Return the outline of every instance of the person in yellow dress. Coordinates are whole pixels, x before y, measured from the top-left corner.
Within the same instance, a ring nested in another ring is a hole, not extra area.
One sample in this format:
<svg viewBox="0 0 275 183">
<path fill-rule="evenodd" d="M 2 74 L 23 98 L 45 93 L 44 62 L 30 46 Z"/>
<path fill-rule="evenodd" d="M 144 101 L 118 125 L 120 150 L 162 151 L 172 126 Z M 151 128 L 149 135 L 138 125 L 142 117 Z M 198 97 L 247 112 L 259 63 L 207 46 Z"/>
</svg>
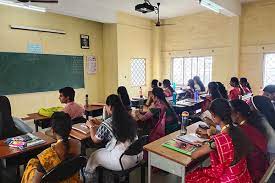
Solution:
<svg viewBox="0 0 275 183">
<path fill-rule="evenodd" d="M 57 140 L 57 142 L 47 149 L 42 152 L 34 158 L 29 161 L 22 178 L 21 183 L 40 183 L 43 176 L 45 174 L 55 167 L 60 163 L 65 160 L 69 158 L 75 157 L 80 155 L 81 151 L 81 145 L 79 141 L 74 139 L 69 139 L 69 135 L 72 127 L 71 119 L 69 115 L 63 112 L 56 112 L 51 116 L 52 127 L 53 133 Z M 80 176 L 78 172 L 76 174 L 61 183 L 76 183 L 80 182 Z"/>
</svg>

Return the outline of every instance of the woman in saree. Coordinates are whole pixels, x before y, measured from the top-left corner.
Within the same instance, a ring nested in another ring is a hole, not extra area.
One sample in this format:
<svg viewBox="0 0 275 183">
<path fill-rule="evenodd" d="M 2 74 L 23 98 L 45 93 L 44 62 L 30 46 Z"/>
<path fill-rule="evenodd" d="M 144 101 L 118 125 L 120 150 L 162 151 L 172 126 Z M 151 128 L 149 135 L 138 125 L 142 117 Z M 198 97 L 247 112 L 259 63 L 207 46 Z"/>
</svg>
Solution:
<svg viewBox="0 0 275 183">
<path fill-rule="evenodd" d="M 53 132 L 58 142 L 52 145 L 52 146 L 45 150 L 37 156 L 37 158 L 32 159 L 29 161 L 25 171 L 22 178 L 21 183 L 40 183 L 43 175 L 47 173 L 54 168 L 63 161 L 67 159 L 79 156 L 81 152 L 81 145 L 79 141 L 74 139 L 69 139 L 69 135 L 72 127 L 71 119 L 69 115 L 63 112 L 56 112 L 51 116 L 52 128 Z M 76 183 L 80 182 L 80 177 L 78 172 L 76 174 L 61 183 Z"/>
<path fill-rule="evenodd" d="M 247 168 L 246 156 L 250 150 L 250 144 L 246 137 L 239 128 L 235 127 L 231 118 L 231 108 L 228 101 L 225 99 L 215 99 L 211 104 L 209 109 L 216 124 L 221 126 L 221 131 L 218 135 L 213 135 L 208 142 L 204 144 L 194 152 L 192 154 L 192 159 L 196 159 L 202 156 L 209 154 L 211 162 L 211 166 L 206 168 L 200 168 L 190 173 L 186 177 L 186 182 L 189 183 L 201 182 L 208 183 L 251 183 L 252 181 Z"/>
</svg>

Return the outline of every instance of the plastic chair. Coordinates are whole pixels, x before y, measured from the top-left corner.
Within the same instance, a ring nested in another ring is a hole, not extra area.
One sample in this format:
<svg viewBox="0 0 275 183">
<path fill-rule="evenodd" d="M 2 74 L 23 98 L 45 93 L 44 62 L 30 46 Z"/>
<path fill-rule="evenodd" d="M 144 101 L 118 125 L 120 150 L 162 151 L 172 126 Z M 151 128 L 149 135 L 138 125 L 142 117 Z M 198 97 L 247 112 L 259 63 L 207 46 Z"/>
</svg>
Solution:
<svg viewBox="0 0 275 183">
<path fill-rule="evenodd" d="M 81 170 L 83 181 L 85 183 L 85 179 L 83 171 L 83 167 L 85 167 L 87 162 L 87 160 L 86 158 L 82 156 L 78 156 L 78 157 L 68 159 L 62 162 L 50 171 L 43 176 L 41 182 L 44 183 L 50 183 L 59 182 L 67 179 L 72 176 L 80 170 Z"/>
<path fill-rule="evenodd" d="M 275 160 L 272 161 L 274 162 L 272 162 L 262 178 L 260 182 L 261 183 L 267 183 L 271 182 L 270 183 L 274 181 L 275 177 L 274 179 L 275 164 Z M 271 178 L 272 180 L 269 179 Z"/>
<path fill-rule="evenodd" d="M 121 178 L 125 177 L 127 178 L 123 181 L 129 183 L 129 176 L 131 172 L 137 168 L 141 167 L 141 182 L 144 183 L 145 183 L 145 161 L 137 162 L 137 165 L 129 169 L 125 169 L 123 166 L 122 161 L 122 159 L 124 155 L 133 156 L 140 154 L 143 150 L 143 146 L 147 144 L 148 142 L 148 135 L 146 135 L 141 137 L 130 145 L 120 157 L 119 162 L 120 162 L 121 170 L 122 171 L 117 171 L 109 170 L 103 167 L 98 167 L 99 173 L 99 181 L 100 183 L 103 182 L 102 178 L 103 172 L 108 172 L 114 176 L 114 181 L 119 183 Z"/>
</svg>

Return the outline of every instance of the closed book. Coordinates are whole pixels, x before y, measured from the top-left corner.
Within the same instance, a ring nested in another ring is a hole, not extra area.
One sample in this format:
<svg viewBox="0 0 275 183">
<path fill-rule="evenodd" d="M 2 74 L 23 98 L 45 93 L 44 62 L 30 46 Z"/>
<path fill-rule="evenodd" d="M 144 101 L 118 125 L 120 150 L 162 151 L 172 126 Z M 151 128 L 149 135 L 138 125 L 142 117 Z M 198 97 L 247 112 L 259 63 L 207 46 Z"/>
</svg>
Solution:
<svg viewBox="0 0 275 183">
<path fill-rule="evenodd" d="M 90 131 L 86 124 L 84 123 L 77 123 L 79 124 L 75 124 L 72 126 L 72 130 L 73 129 L 85 134 L 89 134 L 90 132 Z"/>
<path fill-rule="evenodd" d="M 198 134 L 193 133 L 189 133 L 191 134 L 181 135 L 177 136 L 176 139 L 181 141 L 184 142 L 191 144 L 195 144 L 194 145 L 198 142 L 203 143 L 201 142 L 208 141 L 208 139 L 201 138 L 196 135 Z"/>
<path fill-rule="evenodd" d="M 189 155 L 189 157 L 192 153 L 193 152 L 198 148 L 194 146 L 194 145 L 180 141 L 181 140 L 172 139 L 168 141 L 161 145 L 165 147 L 181 153 L 184 154 Z"/>
</svg>

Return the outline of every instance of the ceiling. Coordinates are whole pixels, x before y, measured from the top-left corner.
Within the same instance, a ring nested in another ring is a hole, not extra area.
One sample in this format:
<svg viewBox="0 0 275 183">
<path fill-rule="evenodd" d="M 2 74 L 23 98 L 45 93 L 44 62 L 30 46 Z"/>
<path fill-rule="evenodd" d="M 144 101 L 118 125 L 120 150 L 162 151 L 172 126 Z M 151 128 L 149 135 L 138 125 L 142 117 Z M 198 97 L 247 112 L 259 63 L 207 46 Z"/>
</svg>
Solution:
<svg viewBox="0 0 275 183">
<path fill-rule="evenodd" d="M 135 5 L 143 2 L 143 0 L 59 0 L 59 4 L 54 4 L 48 3 L 46 4 L 42 3 L 36 5 L 41 6 L 48 8 L 48 11 L 51 12 L 87 19 L 105 23 L 116 23 L 116 13 L 119 11 L 125 12 L 134 15 L 141 16 L 152 19 L 156 19 L 156 14 L 153 12 L 145 15 L 134 10 Z M 155 6 L 157 2 L 161 2 L 160 9 L 160 15 L 161 19 L 164 19 L 191 14 L 206 10 L 205 8 L 200 6 L 197 0 L 149 0 Z M 239 0 L 243 3 L 256 0 Z M 15 1 L 17 0 L 10 0 Z"/>
</svg>

